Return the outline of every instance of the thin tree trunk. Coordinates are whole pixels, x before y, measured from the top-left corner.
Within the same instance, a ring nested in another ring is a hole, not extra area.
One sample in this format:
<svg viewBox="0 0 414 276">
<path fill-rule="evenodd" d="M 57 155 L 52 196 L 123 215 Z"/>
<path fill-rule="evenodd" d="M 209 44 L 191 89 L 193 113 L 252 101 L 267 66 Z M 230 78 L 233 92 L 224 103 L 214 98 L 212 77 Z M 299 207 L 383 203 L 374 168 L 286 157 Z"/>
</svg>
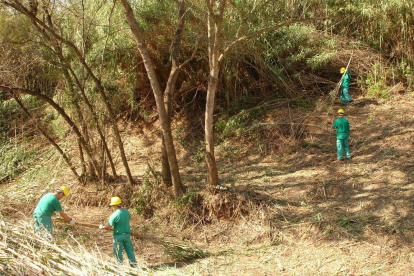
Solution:
<svg viewBox="0 0 414 276">
<path fill-rule="evenodd" d="M 164 136 L 162 136 L 161 155 L 161 164 L 162 182 L 165 187 L 171 187 L 172 185 L 171 180 L 172 176 L 171 175 L 171 171 L 168 160 L 168 155 L 165 144 Z"/>
<path fill-rule="evenodd" d="M 182 36 L 184 27 L 185 19 L 185 0 L 180 0 L 179 3 L 178 20 L 172 50 L 172 65 L 170 73 L 164 93 L 164 104 L 167 115 L 167 119 L 170 126 L 171 126 L 172 114 L 172 104 L 175 87 L 179 72 L 179 60 L 181 41 Z M 161 150 L 162 154 L 161 158 L 162 170 L 162 177 L 164 185 L 167 187 L 171 186 L 171 172 L 164 138 L 163 136 Z"/>
<path fill-rule="evenodd" d="M 86 164 L 83 151 L 82 145 L 80 140 L 78 138 L 78 145 L 80 157 L 81 163 L 81 176 L 84 176 L 86 173 Z"/>
<path fill-rule="evenodd" d="M 111 167 L 112 174 L 113 174 L 115 178 L 117 175 L 116 169 L 113 160 L 112 155 L 107 144 L 105 136 L 103 132 L 97 116 L 93 106 L 88 99 L 83 87 L 80 82 L 76 76 L 74 71 L 70 68 L 69 69 L 70 71 L 72 76 L 73 76 L 81 94 L 81 96 L 83 100 L 88 108 L 96 125 L 96 128 L 103 144 L 104 149 L 106 153 L 106 155 Z"/>
<path fill-rule="evenodd" d="M 165 140 L 165 145 L 168 157 L 168 159 L 171 171 L 174 194 L 176 197 L 181 196 L 183 192 L 176 155 L 172 135 L 170 123 L 167 112 L 164 106 L 163 99 L 163 94 L 158 81 L 154 66 L 147 48 L 140 28 L 136 20 L 132 9 L 127 0 L 120 0 L 123 6 L 126 17 L 128 21 L 144 63 L 153 91 L 161 124 L 163 136 Z"/>
<path fill-rule="evenodd" d="M 206 153 L 206 161 L 208 169 L 208 181 L 210 185 L 217 186 L 219 183 L 218 171 L 215 157 L 214 144 L 214 114 L 215 100 L 218 83 L 219 69 L 219 57 L 221 45 L 221 26 L 226 0 L 221 1 L 219 6 L 218 13 L 215 15 L 214 8 L 216 4 L 216 0 L 206 0 L 207 6 L 209 12 L 208 21 L 208 45 L 209 67 L 209 77 L 206 102 L 205 121 L 205 131 Z"/>
</svg>

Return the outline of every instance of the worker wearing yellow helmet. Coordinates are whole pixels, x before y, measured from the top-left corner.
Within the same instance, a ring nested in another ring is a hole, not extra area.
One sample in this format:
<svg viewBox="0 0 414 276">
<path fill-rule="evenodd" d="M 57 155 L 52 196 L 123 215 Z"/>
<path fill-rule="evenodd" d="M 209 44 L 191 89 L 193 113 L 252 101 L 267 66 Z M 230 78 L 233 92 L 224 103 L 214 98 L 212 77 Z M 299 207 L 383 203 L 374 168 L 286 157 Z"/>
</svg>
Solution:
<svg viewBox="0 0 414 276">
<path fill-rule="evenodd" d="M 59 201 L 70 193 L 66 186 L 61 186 L 53 193 L 49 193 L 45 195 L 41 198 L 34 211 L 33 215 L 35 222 L 35 232 L 43 230 L 47 231 L 51 235 L 53 234 L 53 230 L 51 218 L 54 212 L 58 212 L 64 219 L 72 225 L 76 224 L 75 223 L 74 219 L 69 217 L 63 210 L 61 205 Z"/>
<path fill-rule="evenodd" d="M 346 101 L 351 102 L 353 102 L 353 100 L 349 94 L 349 92 L 351 76 L 346 70 L 343 66 L 340 70 L 340 74 L 344 74 L 341 85 L 340 90 L 340 100 L 342 105 L 346 105 Z"/>
<path fill-rule="evenodd" d="M 336 139 L 337 153 L 337 160 L 342 161 L 343 159 L 343 154 L 345 153 L 346 158 L 350 159 L 351 158 L 351 154 L 350 154 L 348 141 L 350 130 L 350 125 L 348 120 L 344 117 L 344 113 L 345 113 L 343 109 L 339 109 L 337 112 L 338 114 L 338 118 L 334 121 L 333 128 L 336 129 L 337 135 L 336 134 L 337 141 Z"/>
<path fill-rule="evenodd" d="M 134 249 L 130 237 L 131 230 L 130 229 L 129 221 L 131 217 L 127 209 L 122 208 L 122 200 L 118 197 L 112 197 L 110 204 L 115 211 L 110 217 L 107 225 L 100 225 L 98 229 L 106 229 L 108 230 L 113 228 L 113 251 L 115 255 L 118 262 L 121 263 L 123 262 L 123 249 L 125 249 L 128 258 L 132 267 L 136 267 L 137 263 L 135 258 Z"/>
</svg>

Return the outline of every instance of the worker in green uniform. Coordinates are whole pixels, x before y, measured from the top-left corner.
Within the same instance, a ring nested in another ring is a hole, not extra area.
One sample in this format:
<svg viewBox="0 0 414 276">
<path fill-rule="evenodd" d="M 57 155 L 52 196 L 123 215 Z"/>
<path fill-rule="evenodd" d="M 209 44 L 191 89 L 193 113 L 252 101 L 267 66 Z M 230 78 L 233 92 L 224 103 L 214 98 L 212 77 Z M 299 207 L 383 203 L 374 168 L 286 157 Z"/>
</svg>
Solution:
<svg viewBox="0 0 414 276">
<path fill-rule="evenodd" d="M 342 74 L 346 73 L 345 74 L 342 81 L 340 91 L 340 100 L 342 105 L 346 105 L 346 101 L 351 102 L 353 102 L 353 100 L 349 94 L 350 82 L 351 76 L 346 70 L 343 66 L 340 70 L 341 75 Z"/>
<path fill-rule="evenodd" d="M 123 262 L 123 249 L 125 249 L 128 258 L 130 262 L 131 267 L 136 267 L 137 263 L 135 258 L 134 249 L 130 237 L 130 228 L 129 221 L 131 217 L 129 212 L 121 206 L 122 202 L 119 197 L 113 197 L 110 202 L 110 206 L 112 206 L 115 211 L 110 217 L 109 220 L 108 225 L 100 225 L 99 229 L 113 229 L 113 251 L 115 255 L 118 262 L 121 263 Z"/>
<path fill-rule="evenodd" d="M 349 121 L 345 118 L 344 117 L 344 110 L 340 108 L 337 112 L 339 117 L 334 121 L 333 128 L 336 129 L 337 135 L 336 134 L 337 142 L 336 140 L 337 150 L 337 160 L 342 161 L 344 152 L 345 152 L 345 154 L 346 158 L 350 159 L 351 155 L 349 149 L 348 141 L 350 130 L 350 126 Z"/>
<path fill-rule="evenodd" d="M 41 198 L 34 211 L 33 215 L 35 222 L 35 232 L 39 232 L 41 230 L 46 230 L 50 234 L 49 238 L 53 234 L 53 230 L 51 218 L 54 212 L 58 212 L 62 216 L 64 220 L 68 221 L 71 225 L 75 225 L 75 220 L 67 215 L 63 210 L 59 201 L 70 193 L 66 186 L 62 186 L 53 193 L 49 193 L 45 195 Z"/>
</svg>

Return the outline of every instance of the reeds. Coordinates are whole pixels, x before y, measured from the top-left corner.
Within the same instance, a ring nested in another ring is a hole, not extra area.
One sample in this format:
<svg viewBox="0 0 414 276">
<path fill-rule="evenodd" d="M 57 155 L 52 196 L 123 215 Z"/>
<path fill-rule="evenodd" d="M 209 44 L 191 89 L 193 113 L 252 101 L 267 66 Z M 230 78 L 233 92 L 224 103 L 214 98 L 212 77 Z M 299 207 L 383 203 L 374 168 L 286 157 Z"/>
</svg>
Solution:
<svg viewBox="0 0 414 276">
<path fill-rule="evenodd" d="M 52 276 L 59 275 L 89 275 L 93 276 L 98 275 L 148 275 L 148 271 L 145 271 L 141 268 L 131 268 L 125 265 L 119 265 L 112 261 L 107 261 L 105 257 L 97 250 L 93 252 L 88 251 L 78 243 L 74 246 L 68 243 L 58 244 L 48 240 L 34 233 L 31 225 L 21 223 L 20 225 L 14 226 L 7 224 L 3 220 L 0 224 L 0 275 L 48 275 Z"/>
</svg>

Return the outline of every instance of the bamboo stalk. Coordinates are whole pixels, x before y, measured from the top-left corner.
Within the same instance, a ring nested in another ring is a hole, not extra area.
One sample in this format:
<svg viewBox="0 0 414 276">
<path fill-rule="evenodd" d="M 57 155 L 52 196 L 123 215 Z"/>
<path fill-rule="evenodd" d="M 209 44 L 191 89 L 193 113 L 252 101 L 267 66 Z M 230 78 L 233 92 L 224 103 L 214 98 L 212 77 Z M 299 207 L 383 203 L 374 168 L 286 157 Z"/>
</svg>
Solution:
<svg viewBox="0 0 414 276">
<path fill-rule="evenodd" d="M 35 262 L 31 259 L 23 255 L 18 253 L 12 249 L 10 248 L 6 248 L 5 251 L 9 252 L 15 256 L 16 257 L 22 259 L 29 259 L 30 262 L 26 263 L 29 265 L 33 268 L 41 273 L 45 272 L 43 271 L 46 270 L 46 271 L 48 270 L 47 266 L 46 269 L 45 269 L 44 265 L 40 264 L 36 262 L 36 264 L 32 263 Z M 40 267 L 41 266 L 43 267 Z"/>
<path fill-rule="evenodd" d="M 32 240 L 39 242 L 57 251 L 66 257 L 77 263 L 77 264 L 82 265 L 82 260 L 76 258 L 65 252 L 65 251 L 58 247 L 52 244 L 37 238 L 31 237 Z M 15 230 L 12 231 L 12 232 L 20 236 L 23 236 L 24 238 L 24 235 L 20 233 Z"/>
<path fill-rule="evenodd" d="M 0 226 L 0 257 L 4 256 L 8 259 L 7 266 L 1 267 L 0 272 L 9 275 L 55 276 L 61 272 L 72 275 L 141 275 L 143 271 L 124 267 L 121 268 L 118 264 L 107 262 L 96 256 L 87 254 L 82 254 L 82 259 L 75 257 L 80 256 L 78 252 L 64 248 L 63 249 L 45 240 L 40 239 L 33 235 L 32 229 L 22 225 L 23 227 L 10 226 L 3 223 Z M 45 255 L 43 249 L 44 247 L 49 253 Z M 84 274 L 86 272 L 93 274 Z"/>
</svg>

